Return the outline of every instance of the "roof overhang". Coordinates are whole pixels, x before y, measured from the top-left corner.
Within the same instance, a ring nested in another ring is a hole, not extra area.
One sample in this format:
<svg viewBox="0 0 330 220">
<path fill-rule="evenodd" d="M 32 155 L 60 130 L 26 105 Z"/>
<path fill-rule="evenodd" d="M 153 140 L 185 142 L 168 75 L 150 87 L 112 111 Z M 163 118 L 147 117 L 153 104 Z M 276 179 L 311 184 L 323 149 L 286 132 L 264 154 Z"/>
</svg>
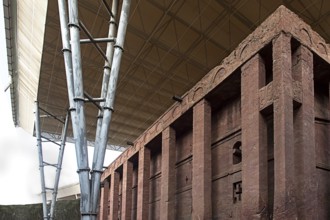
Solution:
<svg viewBox="0 0 330 220">
<path fill-rule="evenodd" d="M 12 111 L 12 116 L 14 124 L 16 127 L 18 125 L 17 118 L 17 113 L 16 108 L 17 104 L 15 102 L 15 97 L 16 97 L 15 93 L 15 89 L 14 89 L 16 84 L 15 79 L 14 81 L 16 75 L 17 77 L 16 64 L 17 57 L 16 54 L 16 44 L 15 46 L 16 38 L 16 32 L 17 28 L 16 21 L 17 16 L 16 9 L 16 1 L 14 0 L 13 1 L 7 0 L 3 0 L 4 18 L 5 26 L 6 46 L 7 50 L 8 72 L 8 73 L 10 77 L 10 84 L 8 85 L 10 90 L 11 103 Z M 8 88 L 7 86 L 6 91 Z"/>
<path fill-rule="evenodd" d="M 32 135 L 34 126 L 34 114 L 33 116 L 34 103 L 37 99 L 38 88 L 42 54 L 44 42 L 45 23 L 47 12 L 47 5 L 48 1 L 36 1 L 22 0 L 18 1 L 4 0 L 4 10 L 6 34 L 7 52 L 9 71 L 11 78 L 11 84 L 10 89 L 11 93 L 13 116 L 14 124 L 20 126 Z"/>
<path fill-rule="evenodd" d="M 330 16 L 330 1 L 304 2 L 297 0 L 289 1 L 285 0 L 279 1 L 224 1 L 220 0 L 208 1 L 163 1 L 145 0 L 143 1 L 132 1 L 131 13 L 126 37 L 125 50 L 123 57 L 115 104 L 115 112 L 112 119 L 110 128 L 109 143 L 120 146 L 126 146 L 127 141 L 133 141 L 174 103 L 173 95 L 183 96 L 198 81 L 214 67 L 219 65 L 223 59 L 231 53 L 235 47 L 269 16 L 279 5 L 283 4 L 297 14 L 325 39 L 329 42 L 330 36 L 329 22 Z M 33 128 L 33 102 L 37 99 L 42 107 L 59 116 L 64 116 L 68 106 L 64 68 L 57 7 L 57 1 L 39 1 L 19 0 L 17 6 L 17 22 L 12 21 L 5 26 L 11 31 L 5 34 L 10 40 L 9 53 L 13 58 L 10 65 L 13 82 L 11 89 L 13 100 L 13 117 L 17 124 L 32 134 Z M 95 97 L 99 97 L 100 84 L 103 70 L 104 60 L 91 45 L 83 45 L 82 51 L 84 86 L 85 91 Z M 100 1 L 79 0 L 79 15 L 94 37 L 103 37 L 107 35 L 109 15 Z M 87 137 L 90 141 L 94 140 L 97 109 L 90 104 L 86 104 Z M 62 131 L 59 125 L 44 119 L 42 123 L 42 132 L 58 134 Z M 4 0 L 5 4 L 12 2 L 13 8 L 15 1 Z M 105 44 L 100 44 L 101 48 L 105 48 Z M 81 37 L 86 38 L 82 32 Z M 10 13 L 7 17 L 13 17 Z"/>
</svg>

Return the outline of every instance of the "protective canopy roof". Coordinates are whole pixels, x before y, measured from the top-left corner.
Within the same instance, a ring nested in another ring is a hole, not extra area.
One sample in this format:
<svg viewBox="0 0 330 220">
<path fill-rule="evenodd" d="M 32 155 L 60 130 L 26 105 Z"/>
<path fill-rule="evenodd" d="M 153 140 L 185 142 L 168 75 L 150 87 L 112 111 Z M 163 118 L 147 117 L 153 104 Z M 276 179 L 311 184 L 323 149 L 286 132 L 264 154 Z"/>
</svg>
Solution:
<svg viewBox="0 0 330 220">
<path fill-rule="evenodd" d="M 109 144 L 127 147 L 127 141 L 133 141 L 176 101 L 171 98 L 175 95 L 181 96 L 214 67 L 220 64 L 223 59 L 248 35 L 264 20 L 282 4 L 297 14 L 317 32 L 329 42 L 330 1 L 276 0 L 269 1 L 253 0 L 179 0 L 132 0 L 131 9 L 119 79 L 118 82 L 114 112 L 110 127 L 109 138 Z M 37 98 L 42 107 L 58 116 L 64 116 L 68 107 L 67 93 L 57 6 L 57 1 L 48 1 L 39 83 Z M 92 44 L 82 44 L 82 54 L 84 82 L 84 90 L 93 97 L 100 97 L 100 92 L 103 72 L 104 60 Z M 79 17 L 94 37 L 107 37 L 110 16 L 101 0 L 79 0 Z M 95 136 L 97 113 L 98 109 L 92 103 L 85 103 L 88 140 L 93 141 Z M 50 133 L 61 134 L 61 125 L 56 121 L 45 118 L 42 121 L 42 131 Z M 100 47 L 105 51 L 106 43 L 99 43 Z M 81 39 L 88 37 L 81 32 Z"/>
</svg>

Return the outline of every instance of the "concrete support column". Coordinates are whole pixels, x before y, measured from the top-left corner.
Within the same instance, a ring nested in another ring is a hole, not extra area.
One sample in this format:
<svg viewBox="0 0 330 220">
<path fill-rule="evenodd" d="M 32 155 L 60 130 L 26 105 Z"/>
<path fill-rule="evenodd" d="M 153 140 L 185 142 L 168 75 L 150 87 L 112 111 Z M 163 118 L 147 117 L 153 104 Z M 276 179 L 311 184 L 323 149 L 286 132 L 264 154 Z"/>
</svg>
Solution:
<svg viewBox="0 0 330 220">
<path fill-rule="evenodd" d="M 118 220 L 118 206 L 119 188 L 119 181 L 120 177 L 119 173 L 115 172 L 111 175 L 110 192 L 110 205 L 109 219 L 112 220 Z"/>
<path fill-rule="evenodd" d="M 208 102 L 203 99 L 193 107 L 193 142 L 192 177 L 192 213 L 193 219 L 212 219 L 212 214 L 211 191 L 212 187 L 211 178 L 211 108 Z"/>
<path fill-rule="evenodd" d="M 137 220 L 145 220 L 149 218 L 149 212 L 148 214 L 149 208 L 149 189 L 150 167 L 150 151 L 147 147 L 143 147 L 139 152 L 138 174 L 138 185 L 137 206 Z"/>
<path fill-rule="evenodd" d="M 291 37 L 283 33 L 281 33 L 278 37 L 273 40 L 273 75 L 274 97 L 274 172 L 275 176 L 274 191 L 274 219 L 296 219 L 297 217 L 295 196 L 294 189 L 294 147 L 293 124 L 293 101 L 292 74 Z"/>
<path fill-rule="evenodd" d="M 298 219 L 304 219 L 306 220 L 315 218 L 316 214 L 316 210 L 317 198 L 316 200 L 317 191 L 315 169 L 316 165 L 315 156 L 314 106 L 314 92 L 313 69 L 313 55 L 311 51 L 304 46 L 300 46 L 293 55 L 293 77 L 299 82 L 301 82 L 302 96 L 302 102 L 300 107 L 295 110 L 294 120 L 295 132 L 294 130 L 295 138 L 295 163 L 297 198 Z"/>
<path fill-rule="evenodd" d="M 121 220 L 129 220 L 131 219 L 132 201 L 132 182 L 133 166 L 132 162 L 131 162 L 128 160 L 126 160 L 123 165 L 123 179 L 122 198 L 122 203 Z"/>
<path fill-rule="evenodd" d="M 265 65 L 259 54 L 258 54 L 253 57 L 242 67 L 241 86 L 241 96 L 242 146 L 242 185 L 243 187 L 241 219 L 264 219 L 267 214 L 267 200 L 268 202 L 267 188 L 267 126 L 264 118 L 259 111 L 259 89 L 265 85 Z"/>
<path fill-rule="evenodd" d="M 175 190 L 176 178 L 175 173 L 176 151 L 175 147 L 176 141 L 176 134 L 174 128 L 168 127 L 162 132 L 162 150 L 161 181 L 161 190 L 160 213 L 160 220 L 170 220 L 175 219 Z"/>
<path fill-rule="evenodd" d="M 110 180 L 106 179 L 103 181 L 103 185 L 101 185 L 101 190 L 100 203 L 100 207 L 98 219 L 103 220 L 107 220 L 108 216 L 108 203 L 109 187 L 109 181 Z"/>
</svg>

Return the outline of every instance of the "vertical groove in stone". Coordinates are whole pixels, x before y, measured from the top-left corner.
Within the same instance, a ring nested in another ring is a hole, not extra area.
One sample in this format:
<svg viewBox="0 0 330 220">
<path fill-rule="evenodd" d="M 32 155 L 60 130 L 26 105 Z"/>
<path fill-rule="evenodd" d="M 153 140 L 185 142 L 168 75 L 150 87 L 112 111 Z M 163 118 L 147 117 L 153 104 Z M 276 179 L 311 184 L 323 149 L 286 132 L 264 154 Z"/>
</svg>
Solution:
<svg viewBox="0 0 330 220">
<path fill-rule="evenodd" d="M 287 218 L 292 219 L 297 219 L 297 214 L 294 190 L 294 160 L 293 117 L 293 100 L 292 77 L 291 48 L 291 37 L 283 33 L 281 33 L 278 37 L 273 40 L 273 71 L 274 105 L 274 172 L 275 176 L 274 193 L 274 219 L 283 219 Z"/>
<path fill-rule="evenodd" d="M 108 205 L 109 187 L 109 180 L 107 179 L 106 178 L 103 182 L 103 186 L 101 188 L 100 205 L 100 209 L 98 219 L 101 220 L 106 220 L 108 217 Z"/>
<path fill-rule="evenodd" d="M 97 216 L 97 220 L 103 220 L 104 216 L 104 200 L 105 202 L 104 197 L 104 184 L 103 187 L 101 183 L 100 196 L 99 210 Z"/>
<path fill-rule="evenodd" d="M 168 126 L 162 133 L 162 150 L 161 181 L 161 190 L 160 213 L 160 219 L 165 220 L 170 220 L 175 219 L 175 186 L 176 182 L 175 173 L 175 165 L 176 151 L 175 147 L 176 141 L 176 134 L 174 129 Z"/>
<path fill-rule="evenodd" d="M 131 219 L 132 199 L 132 182 L 133 166 L 132 162 L 131 162 L 128 160 L 126 160 L 123 165 L 123 179 L 122 198 L 122 204 L 121 219 L 124 220 L 129 220 Z"/>
<path fill-rule="evenodd" d="M 242 219 L 255 219 L 256 215 L 260 219 L 265 218 L 267 214 L 267 200 L 268 202 L 267 188 L 267 128 L 265 120 L 259 110 L 259 88 L 265 85 L 265 65 L 262 59 L 258 53 L 252 58 L 242 67 L 241 86 L 241 99 L 242 131 L 242 193 Z"/>
<path fill-rule="evenodd" d="M 193 111 L 193 143 L 192 176 L 192 213 L 193 219 L 212 219 L 212 203 L 211 198 L 212 187 L 211 176 L 211 108 L 208 102 L 204 99 L 198 103 L 194 106 Z"/>
<path fill-rule="evenodd" d="M 144 220 L 149 218 L 149 189 L 150 167 L 150 151 L 147 147 L 143 147 L 139 152 L 138 174 L 138 183 L 137 214 L 137 220 Z"/>
</svg>

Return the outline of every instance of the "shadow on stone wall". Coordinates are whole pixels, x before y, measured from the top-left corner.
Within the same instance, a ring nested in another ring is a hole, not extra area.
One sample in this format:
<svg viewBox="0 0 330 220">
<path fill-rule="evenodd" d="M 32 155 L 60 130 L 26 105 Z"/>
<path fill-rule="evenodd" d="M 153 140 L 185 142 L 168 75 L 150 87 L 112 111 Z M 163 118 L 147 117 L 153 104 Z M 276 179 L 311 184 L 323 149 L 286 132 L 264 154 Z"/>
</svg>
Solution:
<svg viewBox="0 0 330 220">
<path fill-rule="evenodd" d="M 18 205 L 0 206 L 0 220 L 39 220 L 43 219 L 42 216 L 42 204 L 32 204 L 30 205 Z M 55 220 L 80 220 L 80 213 L 79 209 L 80 205 L 80 200 L 69 200 L 65 201 L 57 201 L 55 209 Z"/>
</svg>

